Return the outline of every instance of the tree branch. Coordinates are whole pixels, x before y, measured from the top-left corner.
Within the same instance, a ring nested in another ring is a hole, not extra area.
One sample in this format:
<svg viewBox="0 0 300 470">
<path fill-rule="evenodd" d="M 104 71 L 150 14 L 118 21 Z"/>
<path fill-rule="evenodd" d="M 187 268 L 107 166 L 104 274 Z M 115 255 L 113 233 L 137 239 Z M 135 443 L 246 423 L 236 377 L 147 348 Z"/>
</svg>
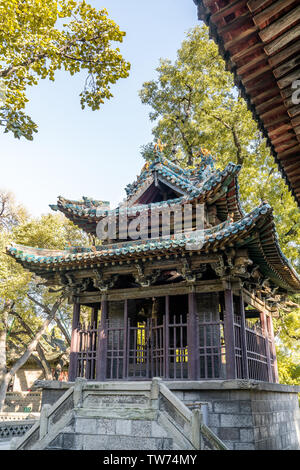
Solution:
<svg viewBox="0 0 300 470">
<path fill-rule="evenodd" d="M 51 310 L 49 308 L 38 301 L 32 296 L 28 293 L 27 294 L 28 298 L 31 300 L 37 305 L 43 309 L 46 313 L 50 315 L 51 314 Z"/>
<path fill-rule="evenodd" d="M 234 125 L 231 126 L 218 116 L 217 116 L 212 113 L 207 112 L 209 111 L 204 110 L 204 111 L 207 115 L 212 117 L 217 120 L 227 128 L 232 133 L 233 139 L 236 149 L 237 162 L 240 166 L 243 163 L 242 148 L 235 128 Z"/>
<path fill-rule="evenodd" d="M 39 61 L 43 59 L 48 57 L 48 51 L 43 51 L 28 59 L 15 66 L 11 65 L 2 71 L 0 69 L 0 78 L 7 78 L 15 72 L 21 67 L 27 68 Z M 63 55 L 73 46 L 78 42 L 84 43 L 87 40 L 84 38 L 79 39 L 77 38 L 72 41 L 67 41 L 57 52 L 58 55 Z M 88 40 L 91 42 L 95 41 L 101 37 L 101 34 L 97 34 Z"/>
<path fill-rule="evenodd" d="M 7 374 L 11 377 L 13 377 L 19 368 L 23 366 L 36 348 L 36 347 L 40 340 L 42 336 L 48 327 L 51 322 L 55 319 L 55 316 L 59 307 L 63 301 L 65 297 L 60 297 L 54 304 L 51 309 L 47 319 L 46 319 L 41 327 L 35 335 L 33 339 L 27 347 L 26 351 L 23 354 L 15 363 Z M 44 306 L 42 307 L 47 314 L 49 311 L 49 309 Z"/>
<path fill-rule="evenodd" d="M 46 358 L 42 347 L 39 343 L 37 343 L 36 348 L 37 353 L 39 357 L 39 362 L 41 366 L 44 371 L 45 379 L 48 380 L 52 379 L 51 367 L 50 367 L 49 363 Z M 31 338 L 34 338 L 35 333 L 17 312 L 12 312 L 18 319 L 18 320 L 25 329 L 28 334 Z"/>
<path fill-rule="evenodd" d="M 58 318 L 55 319 L 58 327 L 63 334 L 68 345 L 70 346 L 71 344 L 71 340 L 70 335 L 64 327 L 60 319 Z"/>
</svg>

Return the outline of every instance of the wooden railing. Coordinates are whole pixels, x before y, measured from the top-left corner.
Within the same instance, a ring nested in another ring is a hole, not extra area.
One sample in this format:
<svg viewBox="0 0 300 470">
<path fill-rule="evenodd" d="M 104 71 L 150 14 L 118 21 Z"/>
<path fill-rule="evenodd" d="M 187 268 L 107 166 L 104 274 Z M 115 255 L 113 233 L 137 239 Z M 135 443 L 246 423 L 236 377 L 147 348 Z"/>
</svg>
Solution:
<svg viewBox="0 0 300 470">
<path fill-rule="evenodd" d="M 192 334 L 188 315 L 170 315 L 160 324 L 154 319 L 148 319 L 136 325 L 128 319 L 127 326 L 111 324 L 107 320 L 104 334 L 105 344 L 100 355 L 98 338 L 101 331 L 94 325 L 89 325 L 85 328 L 81 327 L 75 330 L 77 337 L 77 369 L 76 376 L 92 380 L 146 380 L 156 376 L 169 380 L 200 380 L 227 379 L 226 358 L 226 340 L 223 321 L 215 319 L 209 312 L 201 317 L 196 314 Z M 244 327 L 241 322 L 241 317 L 234 315 L 234 350 L 236 378 L 241 379 L 252 379 L 262 381 L 275 381 L 275 369 L 270 340 L 258 325 L 252 325 L 246 321 Z M 105 376 L 100 378 L 96 375 L 99 362 L 103 362 L 102 368 L 105 372 Z M 189 340 L 193 335 L 194 341 L 193 345 L 188 344 Z"/>
<path fill-rule="evenodd" d="M 235 353 L 237 374 L 237 378 L 245 379 L 249 379 L 268 382 L 271 381 L 275 382 L 275 375 L 269 371 L 268 356 L 268 349 L 270 352 L 271 343 L 264 333 L 261 327 L 256 323 L 252 323 L 246 320 L 245 325 L 245 350 L 244 352 L 245 356 L 244 360 L 247 361 L 247 376 L 245 373 L 243 362 L 242 339 L 243 330 L 241 324 L 240 317 L 235 316 L 234 326 L 235 334 Z"/>
</svg>

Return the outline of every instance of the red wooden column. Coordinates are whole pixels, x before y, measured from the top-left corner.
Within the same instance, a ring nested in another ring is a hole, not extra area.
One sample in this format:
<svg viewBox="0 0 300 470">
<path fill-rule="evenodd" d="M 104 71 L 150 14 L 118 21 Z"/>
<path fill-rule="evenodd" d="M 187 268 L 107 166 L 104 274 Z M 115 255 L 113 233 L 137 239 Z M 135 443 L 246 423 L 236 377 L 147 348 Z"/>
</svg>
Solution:
<svg viewBox="0 0 300 470">
<path fill-rule="evenodd" d="M 249 377 L 248 359 L 247 354 L 247 348 L 246 327 L 246 321 L 244 305 L 243 291 L 241 289 L 240 294 L 240 306 L 241 328 L 241 345 L 242 363 L 243 379 L 248 379 Z"/>
<path fill-rule="evenodd" d="M 273 379 L 275 383 L 279 383 L 278 371 L 277 360 L 275 343 L 274 336 L 273 323 L 271 315 L 267 317 L 267 320 L 268 330 L 272 346 L 271 349 L 272 350 L 273 362 L 274 377 Z"/>
<path fill-rule="evenodd" d="M 126 298 L 124 301 L 124 325 L 123 348 L 123 370 L 122 375 L 123 373 L 123 379 L 127 378 L 128 360 L 128 301 Z"/>
<path fill-rule="evenodd" d="M 235 344 L 234 321 L 234 317 L 233 296 L 231 286 L 229 288 L 225 289 L 224 294 L 225 301 L 224 322 L 225 351 L 226 353 L 226 379 L 233 379 L 237 378 L 236 364 L 235 357 Z"/>
<path fill-rule="evenodd" d="M 165 295 L 165 306 L 164 325 L 164 375 L 166 379 L 168 379 L 170 374 L 170 367 L 169 346 L 169 314 L 170 300 L 169 295 Z"/>
<path fill-rule="evenodd" d="M 70 354 L 70 358 L 68 376 L 68 380 L 72 382 L 76 380 L 77 374 L 77 369 L 78 347 L 78 334 L 77 329 L 80 319 L 80 305 L 76 300 L 73 305 L 73 309 L 72 332 L 71 341 Z"/>
<path fill-rule="evenodd" d="M 265 344 L 267 361 L 268 381 L 271 382 L 273 381 L 272 374 L 270 351 L 268 333 L 266 314 L 263 310 L 263 312 L 260 312 L 260 317 L 261 325 L 263 333 L 265 340 Z"/>
<path fill-rule="evenodd" d="M 97 326 L 98 318 L 98 314 L 99 308 L 98 306 L 94 306 L 92 309 L 91 320 L 91 324 L 92 328 L 96 328 Z"/>
<path fill-rule="evenodd" d="M 199 373 L 199 352 L 197 330 L 196 307 L 196 296 L 194 292 L 188 294 L 188 318 L 187 331 L 188 353 L 188 378 L 193 380 L 197 380 Z"/>
<path fill-rule="evenodd" d="M 106 358 L 107 350 L 107 333 L 106 328 L 108 304 L 107 300 L 103 299 L 101 302 L 101 316 L 98 331 L 97 351 L 96 358 L 96 381 L 105 381 L 106 377 L 106 372 L 107 356 Z"/>
</svg>

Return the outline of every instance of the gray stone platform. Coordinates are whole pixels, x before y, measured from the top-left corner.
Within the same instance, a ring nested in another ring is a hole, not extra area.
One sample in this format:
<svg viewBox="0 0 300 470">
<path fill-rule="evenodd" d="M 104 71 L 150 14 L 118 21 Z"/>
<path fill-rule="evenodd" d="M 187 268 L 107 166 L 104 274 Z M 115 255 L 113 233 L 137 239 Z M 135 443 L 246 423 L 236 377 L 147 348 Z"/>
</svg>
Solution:
<svg viewBox="0 0 300 470">
<path fill-rule="evenodd" d="M 35 385 L 43 389 L 43 405 L 40 423 L 34 428 L 17 444 L 17 448 L 28 449 L 133 450 L 176 450 L 199 449 L 268 450 L 300 449 L 300 417 L 298 401 L 299 387 L 244 380 L 188 381 L 164 382 L 159 379 L 145 382 L 89 382 L 79 379 L 74 383 L 50 382 L 40 382 Z"/>
<path fill-rule="evenodd" d="M 167 384 L 171 391 L 186 404 L 199 401 L 208 403 L 208 425 L 211 429 L 226 445 L 231 450 L 277 450 L 300 449 L 300 416 L 298 396 L 300 392 L 300 387 L 278 384 L 245 380 L 226 380 L 222 381 L 188 382 L 183 383 L 177 382 Z"/>
<path fill-rule="evenodd" d="M 87 450 L 220 450 L 228 449 L 215 434 L 210 430 L 205 421 L 207 404 L 198 403 L 190 409 L 170 391 L 160 378 L 156 378 L 151 381 L 143 382 L 88 382 L 82 379 L 77 379 L 74 385 L 67 384 L 63 385 L 45 384 L 48 390 L 65 390 L 60 398 L 53 404 L 45 403 L 42 407 L 40 421 L 31 428 L 26 435 L 13 441 L 13 448 L 23 450 L 62 449 Z"/>
</svg>

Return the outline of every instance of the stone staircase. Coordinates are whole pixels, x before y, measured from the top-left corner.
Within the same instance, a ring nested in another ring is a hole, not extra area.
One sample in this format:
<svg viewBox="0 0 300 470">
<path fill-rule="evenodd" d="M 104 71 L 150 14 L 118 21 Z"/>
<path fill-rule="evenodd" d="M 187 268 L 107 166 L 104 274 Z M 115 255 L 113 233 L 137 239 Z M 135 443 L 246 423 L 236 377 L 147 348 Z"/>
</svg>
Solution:
<svg viewBox="0 0 300 470">
<path fill-rule="evenodd" d="M 40 419 L 25 435 L 12 441 L 11 448 L 22 450 L 71 449 L 76 450 L 218 450 L 227 450 L 226 446 L 219 439 L 206 425 L 203 411 L 200 404 L 190 409 L 168 389 L 161 379 L 155 378 L 150 382 L 89 382 L 83 379 L 77 379 L 74 386 L 68 389 L 53 406 L 47 405 L 42 406 Z"/>
</svg>

